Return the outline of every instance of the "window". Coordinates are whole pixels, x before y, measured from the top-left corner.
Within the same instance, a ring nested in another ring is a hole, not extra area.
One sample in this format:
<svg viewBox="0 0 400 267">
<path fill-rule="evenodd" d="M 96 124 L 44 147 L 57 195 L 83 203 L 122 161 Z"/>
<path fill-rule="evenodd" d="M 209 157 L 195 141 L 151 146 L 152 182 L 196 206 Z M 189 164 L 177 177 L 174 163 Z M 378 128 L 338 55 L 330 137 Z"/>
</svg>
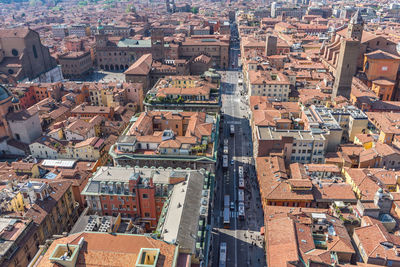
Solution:
<svg viewBox="0 0 400 267">
<path fill-rule="evenodd" d="M 150 217 L 150 213 L 145 212 L 145 217 Z"/>
<path fill-rule="evenodd" d="M 37 51 L 35 45 L 32 46 L 33 53 L 35 58 L 39 58 L 38 57 Z"/>
<path fill-rule="evenodd" d="M 143 194 L 142 197 L 144 199 L 148 199 L 148 194 Z"/>
<path fill-rule="evenodd" d="M 107 209 L 107 204 L 105 204 L 103 205 L 104 209 Z"/>
<path fill-rule="evenodd" d="M 18 56 L 19 53 L 18 50 L 14 49 L 12 49 L 12 55 L 14 56 Z"/>
</svg>

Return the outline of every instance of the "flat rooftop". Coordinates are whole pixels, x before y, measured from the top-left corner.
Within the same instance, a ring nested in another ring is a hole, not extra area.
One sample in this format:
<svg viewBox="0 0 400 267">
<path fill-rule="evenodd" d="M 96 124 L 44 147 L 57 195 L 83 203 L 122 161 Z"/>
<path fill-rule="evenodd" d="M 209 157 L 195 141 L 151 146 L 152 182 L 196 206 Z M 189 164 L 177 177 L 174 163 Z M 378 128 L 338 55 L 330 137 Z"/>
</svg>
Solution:
<svg viewBox="0 0 400 267">
<path fill-rule="evenodd" d="M 87 194 L 100 194 L 102 190 L 102 182 L 107 183 L 107 187 L 112 187 L 113 192 L 117 192 L 117 187 L 118 183 L 129 183 L 129 180 L 135 180 L 140 178 L 142 184 L 146 184 L 152 177 L 154 184 L 170 184 L 170 178 L 187 178 L 193 175 L 201 175 L 204 177 L 205 173 L 201 171 L 195 170 L 182 170 L 158 168 L 159 169 L 154 168 L 124 167 L 106 167 L 102 166 L 93 175 L 89 181 L 83 192 Z M 124 190 L 123 188 L 120 190 Z"/>
<path fill-rule="evenodd" d="M 289 130 L 274 130 L 269 127 L 261 126 L 258 127 L 258 131 L 260 139 L 261 140 L 282 140 L 282 137 L 292 137 L 296 140 L 305 140 L 309 141 L 314 140 L 318 140 L 322 141 L 326 139 L 320 134 L 314 134 L 313 135 L 311 131 Z"/>
</svg>

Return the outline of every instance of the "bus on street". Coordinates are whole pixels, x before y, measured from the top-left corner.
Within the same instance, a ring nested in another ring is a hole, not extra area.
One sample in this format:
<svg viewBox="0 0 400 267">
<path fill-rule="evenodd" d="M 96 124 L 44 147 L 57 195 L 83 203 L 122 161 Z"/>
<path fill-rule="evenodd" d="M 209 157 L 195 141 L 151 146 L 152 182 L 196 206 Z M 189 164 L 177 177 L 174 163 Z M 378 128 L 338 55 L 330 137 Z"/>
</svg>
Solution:
<svg viewBox="0 0 400 267">
<path fill-rule="evenodd" d="M 238 198 L 239 202 L 244 202 L 244 190 L 243 189 L 239 189 L 238 192 Z"/>
<path fill-rule="evenodd" d="M 228 139 L 226 138 L 225 137 L 224 142 L 223 153 L 227 155 L 229 151 L 228 148 Z"/>
<path fill-rule="evenodd" d="M 228 155 L 223 155 L 223 168 L 226 168 L 224 169 L 228 168 Z"/>
<path fill-rule="evenodd" d="M 238 166 L 238 170 L 239 178 L 244 178 L 243 166 Z"/>
<path fill-rule="evenodd" d="M 243 178 L 239 178 L 239 182 L 237 183 L 239 183 L 239 187 L 240 189 L 244 189 L 244 179 Z"/>
<path fill-rule="evenodd" d="M 227 248 L 227 244 L 225 242 L 221 242 L 220 244 L 220 248 L 219 263 L 219 267 L 226 267 L 226 262 Z"/>
<path fill-rule="evenodd" d="M 228 155 L 229 152 L 228 145 L 224 145 L 223 152 L 223 154 Z"/>
<path fill-rule="evenodd" d="M 238 217 L 240 220 L 244 220 L 245 212 L 245 207 L 243 202 L 239 202 L 238 209 Z"/>
<path fill-rule="evenodd" d="M 232 123 L 230 126 L 230 135 L 234 135 L 235 129 L 234 125 Z"/>
<path fill-rule="evenodd" d="M 238 178 L 239 187 L 240 189 L 244 189 L 244 177 L 243 166 L 239 166 L 238 169 L 238 174 L 239 180 Z"/>
<path fill-rule="evenodd" d="M 223 226 L 224 228 L 229 229 L 230 227 L 230 213 L 229 206 L 224 208 L 223 217 Z"/>
<path fill-rule="evenodd" d="M 230 202 L 230 195 L 225 195 L 224 198 L 224 208 L 228 208 L 227 207 L 229 208 Z"/>
</svg>

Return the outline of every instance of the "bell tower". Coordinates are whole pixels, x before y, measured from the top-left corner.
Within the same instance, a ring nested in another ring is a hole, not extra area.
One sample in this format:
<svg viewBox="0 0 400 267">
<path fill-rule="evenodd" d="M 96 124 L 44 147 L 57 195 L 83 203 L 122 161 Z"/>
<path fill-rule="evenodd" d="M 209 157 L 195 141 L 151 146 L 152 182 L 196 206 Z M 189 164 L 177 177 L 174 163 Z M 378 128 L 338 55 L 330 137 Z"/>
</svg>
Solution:
<svg viewBox="0 0 400 267">
<path fill-rule="evenodd" d="M 357 65 L 358 59 L 360 52 L 360 44 L 362 36 L 363 31 L 364 23 L 359 10 L 358 9 L 351 19 L 348 27 L 346 37 L 341 39 L 340 44 L 340 49 L 339 53 L 337 66 L 335 72 L 335 79 L 333 87 L 332 97 L 341 96 L 348 98 L 350 98 L 351 90 L 352 80 L 357 71 Z"/>
<path fill-rule="evenodd" d="M 348 26 L 347 33 L 347 38 L 349 38 L 361 41 L 362 37 L 363 30 L 364 26 L 364 22 L 361 15 L 360 10 L 359 8 L 352 17 Z"/>
</svg>

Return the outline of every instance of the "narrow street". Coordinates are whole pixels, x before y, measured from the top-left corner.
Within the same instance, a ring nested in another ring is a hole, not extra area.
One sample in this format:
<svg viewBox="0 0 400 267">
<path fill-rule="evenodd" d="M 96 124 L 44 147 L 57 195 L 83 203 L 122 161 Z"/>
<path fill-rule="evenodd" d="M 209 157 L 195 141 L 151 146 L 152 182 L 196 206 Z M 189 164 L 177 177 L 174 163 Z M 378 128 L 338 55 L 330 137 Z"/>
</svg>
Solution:
<svg viewBox="0 0 400 267">
<path fill-rule="evenodd" d="M 249 110 L 248 99 L 242 85 L 238 85 L 238 80 L 242 78 L 242 74 L 238 67 L 239 43 L 232 43 L 231 48 L 230 55 L 232 70 L 222 71 L 221 93 L 222 101 L 221 113 L 223 126 L 221 132 L 219 159 L 221 160 L 216 176 L 216 196 L 214 204 L 213 219 L 212 266 L 220 266 L 219 250 L 221 242 L 227 242 L 227 247 L 226 266 L 252 266 L 261 267 L 266 266 L 263 245 L 263 238 L 260 234 L 260 228 L 264 225 L 257 180 L 255 175 L 251 135 L 251 129 L 249 123 Z M 245 215 L 243 220 L 239 220 L 238 215 L 238 166 L 243 166 L 244 170 L 245 186 L 244 190 L 245 202 Z M 229 226 L 223 224 L 224 195 L 230 195 L 230 201 L 234 203 L 234 209 L 230 209 L 230 221 Z M 222 159 L 224 139 L 228 139 L 229 149 L 228 158 L 229 165 L 227 169 L 222 170 Z M 234 134 L 230 135 L 230 128 L 234 124 Z"/>
</svg>

